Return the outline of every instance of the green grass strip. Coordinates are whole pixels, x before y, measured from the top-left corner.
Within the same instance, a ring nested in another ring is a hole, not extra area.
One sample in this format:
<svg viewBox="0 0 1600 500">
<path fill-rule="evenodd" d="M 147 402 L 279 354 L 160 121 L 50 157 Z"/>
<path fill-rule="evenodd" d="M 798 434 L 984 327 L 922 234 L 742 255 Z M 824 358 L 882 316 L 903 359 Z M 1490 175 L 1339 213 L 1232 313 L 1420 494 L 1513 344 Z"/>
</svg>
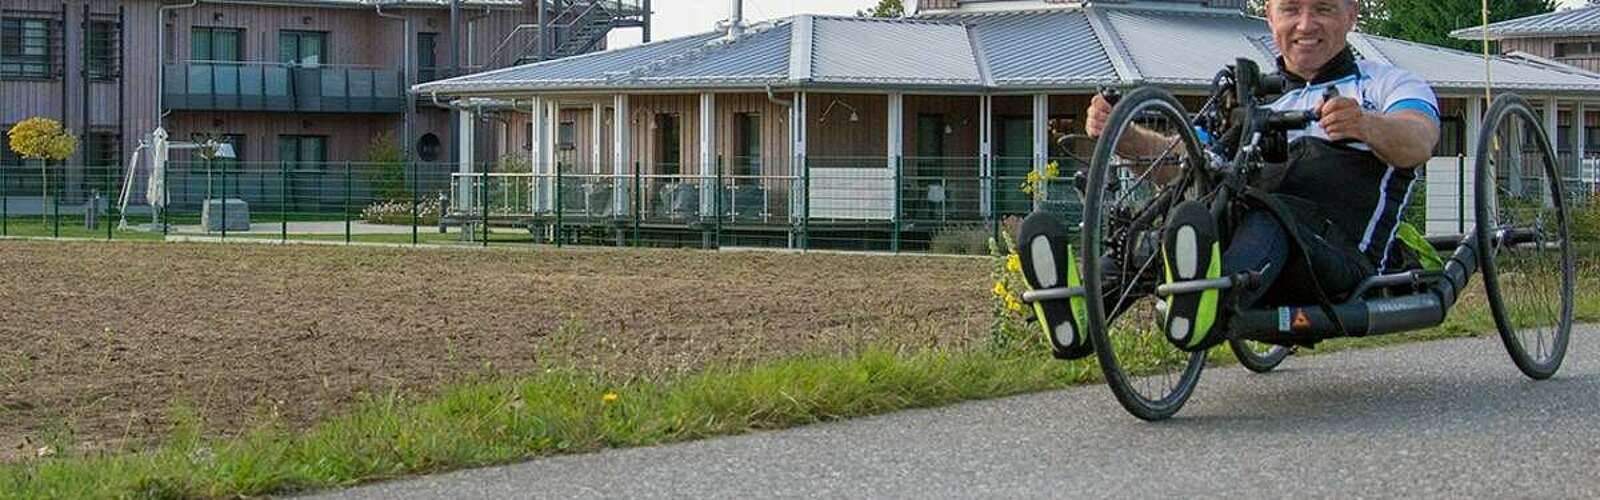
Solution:
<svg viewBox="0 0 1600 500">
<path fill-rule="evenodd" d="M 156 450 L 118 455 L 51 457 L 0 467 L 0 496 L 29 498 L 59 497 L 210 498 L 295 492 L 452 469 L 511 462 L 539 456 L 664 443 L 819 422 L 1063 387 L 1099 378 L 1098 371 L 1083 363 L 1062 364 L 1037 353 L 981 348 L 973 350 L 922 350 L 910 353 L 876 348 L 845 358 L 810 357 L 786 360 L 744 369 L 714 369 L 668 382 L 639 381 L 615 383 L 575 373 L 551 372 L 512 381 L 465 384 L 421 403 L 393 395 L 372 399 L 350 414 L 303 431 L 262 427 L 244 436 L 219 440 L 198 439 L 194 424 L 180 425 L 172 441 Z"/>
</svg>

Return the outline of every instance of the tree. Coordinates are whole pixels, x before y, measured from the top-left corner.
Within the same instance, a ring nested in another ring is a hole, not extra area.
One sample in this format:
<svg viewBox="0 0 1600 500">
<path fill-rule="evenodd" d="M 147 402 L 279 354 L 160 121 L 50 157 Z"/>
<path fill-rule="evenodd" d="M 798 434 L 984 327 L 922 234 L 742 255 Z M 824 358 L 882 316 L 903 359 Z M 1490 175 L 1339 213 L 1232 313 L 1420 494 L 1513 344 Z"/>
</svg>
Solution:
<svg viewBox="0 0 1600 500">
<path fill-rule="evenodd" d="M 905 8 L 903 0 L 879 0 L 877 4 L 871 9 L 863 11 L 857 10 L 857 16 L 862 17 L 887 18 L 899 18 L 905 16 Z"/>
<path fill-rule="evenodd" d="M 1388 15 L 1371 30 L 1375 34 L 1417 42 L 1469 51 L 1480 51 L 1480 41 L 1451 39 L 1449 32 L 1459 29 L 1482 25 L 1481 0 L 1387 0 Z M 1489 0 L 1489 23 L 1551 12 L 1557 5 L 1553 0 Z"/>
<path fill-rule="evenodd" d="M 8 131 L 9 147 L 24 159 L 39 161 L 41 174 L 44 180 L 43 195 L 45 199 L 49 198 L 49 176 L 46 167 L 48 161 L 61 162 L 75 154 L 78 145 L 76 137 L 68 131 L 57 121 L 40 117 L 32 117 L 19 122 Z"/>
</svg>

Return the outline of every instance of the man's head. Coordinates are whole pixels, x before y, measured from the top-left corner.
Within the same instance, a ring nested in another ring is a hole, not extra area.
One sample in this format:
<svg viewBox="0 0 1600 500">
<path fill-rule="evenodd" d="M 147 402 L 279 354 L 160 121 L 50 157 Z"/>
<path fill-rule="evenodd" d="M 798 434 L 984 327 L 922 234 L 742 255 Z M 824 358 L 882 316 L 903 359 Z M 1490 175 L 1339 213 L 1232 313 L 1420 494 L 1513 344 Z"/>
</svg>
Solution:
<svg viewBox="0 0 1600 500">
<path fill-rule="evenodd" d="M 1286 67 L 1289 71 L 1309 80 L 1326 63 L 1340 53 L 1346 46 L 1346 36 L 1356 25 L 1358 10 L 1356 0 L 1269 0 L 1266 7 L 1267 18 L 1276 43 L 1280 48 Z"/>
</svg>

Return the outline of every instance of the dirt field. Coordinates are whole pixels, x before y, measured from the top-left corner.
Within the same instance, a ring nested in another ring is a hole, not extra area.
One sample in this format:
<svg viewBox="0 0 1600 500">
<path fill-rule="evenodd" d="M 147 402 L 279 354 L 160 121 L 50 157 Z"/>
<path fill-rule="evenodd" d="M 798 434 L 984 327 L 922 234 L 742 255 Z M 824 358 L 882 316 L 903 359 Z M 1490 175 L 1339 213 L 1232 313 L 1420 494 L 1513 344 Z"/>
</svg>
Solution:
<svg viewBox="0 0 1600 500">
<path fill-rule="evenodd" d="M 986 338 L 989 319 L 988 262 L 978 259 L 594 249 L 428 250 L 246 245 L 201 245 L 0 241 L 0 461 L 32 454 L 42 443 L 71 443 L 79 449 L 105 450 L 157 440 L 169 432 L 175 408 L 197 413 L 210 433 L 230 433 L 268 420 L 297 426 L 336 413 L 371 393 L 421 394 L 466 377 L 526 373 L 551 367 L 576 366 L 624 376 L 657 376 L 720 362 L 741 362 L 797 353 L 832 352 L 867 343 L 950 344 Z"/>
</svg>

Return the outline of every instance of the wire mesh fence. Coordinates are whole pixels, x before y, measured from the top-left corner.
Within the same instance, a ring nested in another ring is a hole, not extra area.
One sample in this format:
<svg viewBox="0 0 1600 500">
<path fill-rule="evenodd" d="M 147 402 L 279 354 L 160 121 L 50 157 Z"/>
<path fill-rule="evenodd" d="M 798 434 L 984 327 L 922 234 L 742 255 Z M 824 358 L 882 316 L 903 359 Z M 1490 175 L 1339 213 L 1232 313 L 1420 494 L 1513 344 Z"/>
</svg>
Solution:
<svg viewBox="0 0 1600 500">
<path fill-rule="evenodd" d="M 988 253 L 988 241 L 1035 209 L 1058 213 L 1074 225 L 1082 216 L 1081 188 L 1088 166 L 1076 157 L 1049 158 L 1037 173 L 1033 158 L 999 157 L 814 157 L 797 166 L 742 157 L 719 162 L 711 169 L 674 164 L 592 165 L 565 164 L 508 169 L 501 163 L 482 163 L 463 173 L 457 163 L 251 162 L 169 162 L 162 171 L 135 178 L 118 166 L 0 165 L 0 236 L 119 239 L 262 240 L 419 245 L 594 245 L 640 247 L 760 247 L 972 254 Z M 1406 208 L 1406 218 L 1420 228 L 1428 221 L 1471 227 L 1469 158 L 1438 158 L 1421 171 Z M 1562 161 L 1563 188 L 1575 212 L 1589 210 L 1596 187 L 1594 162 Z"/>
</svg>

